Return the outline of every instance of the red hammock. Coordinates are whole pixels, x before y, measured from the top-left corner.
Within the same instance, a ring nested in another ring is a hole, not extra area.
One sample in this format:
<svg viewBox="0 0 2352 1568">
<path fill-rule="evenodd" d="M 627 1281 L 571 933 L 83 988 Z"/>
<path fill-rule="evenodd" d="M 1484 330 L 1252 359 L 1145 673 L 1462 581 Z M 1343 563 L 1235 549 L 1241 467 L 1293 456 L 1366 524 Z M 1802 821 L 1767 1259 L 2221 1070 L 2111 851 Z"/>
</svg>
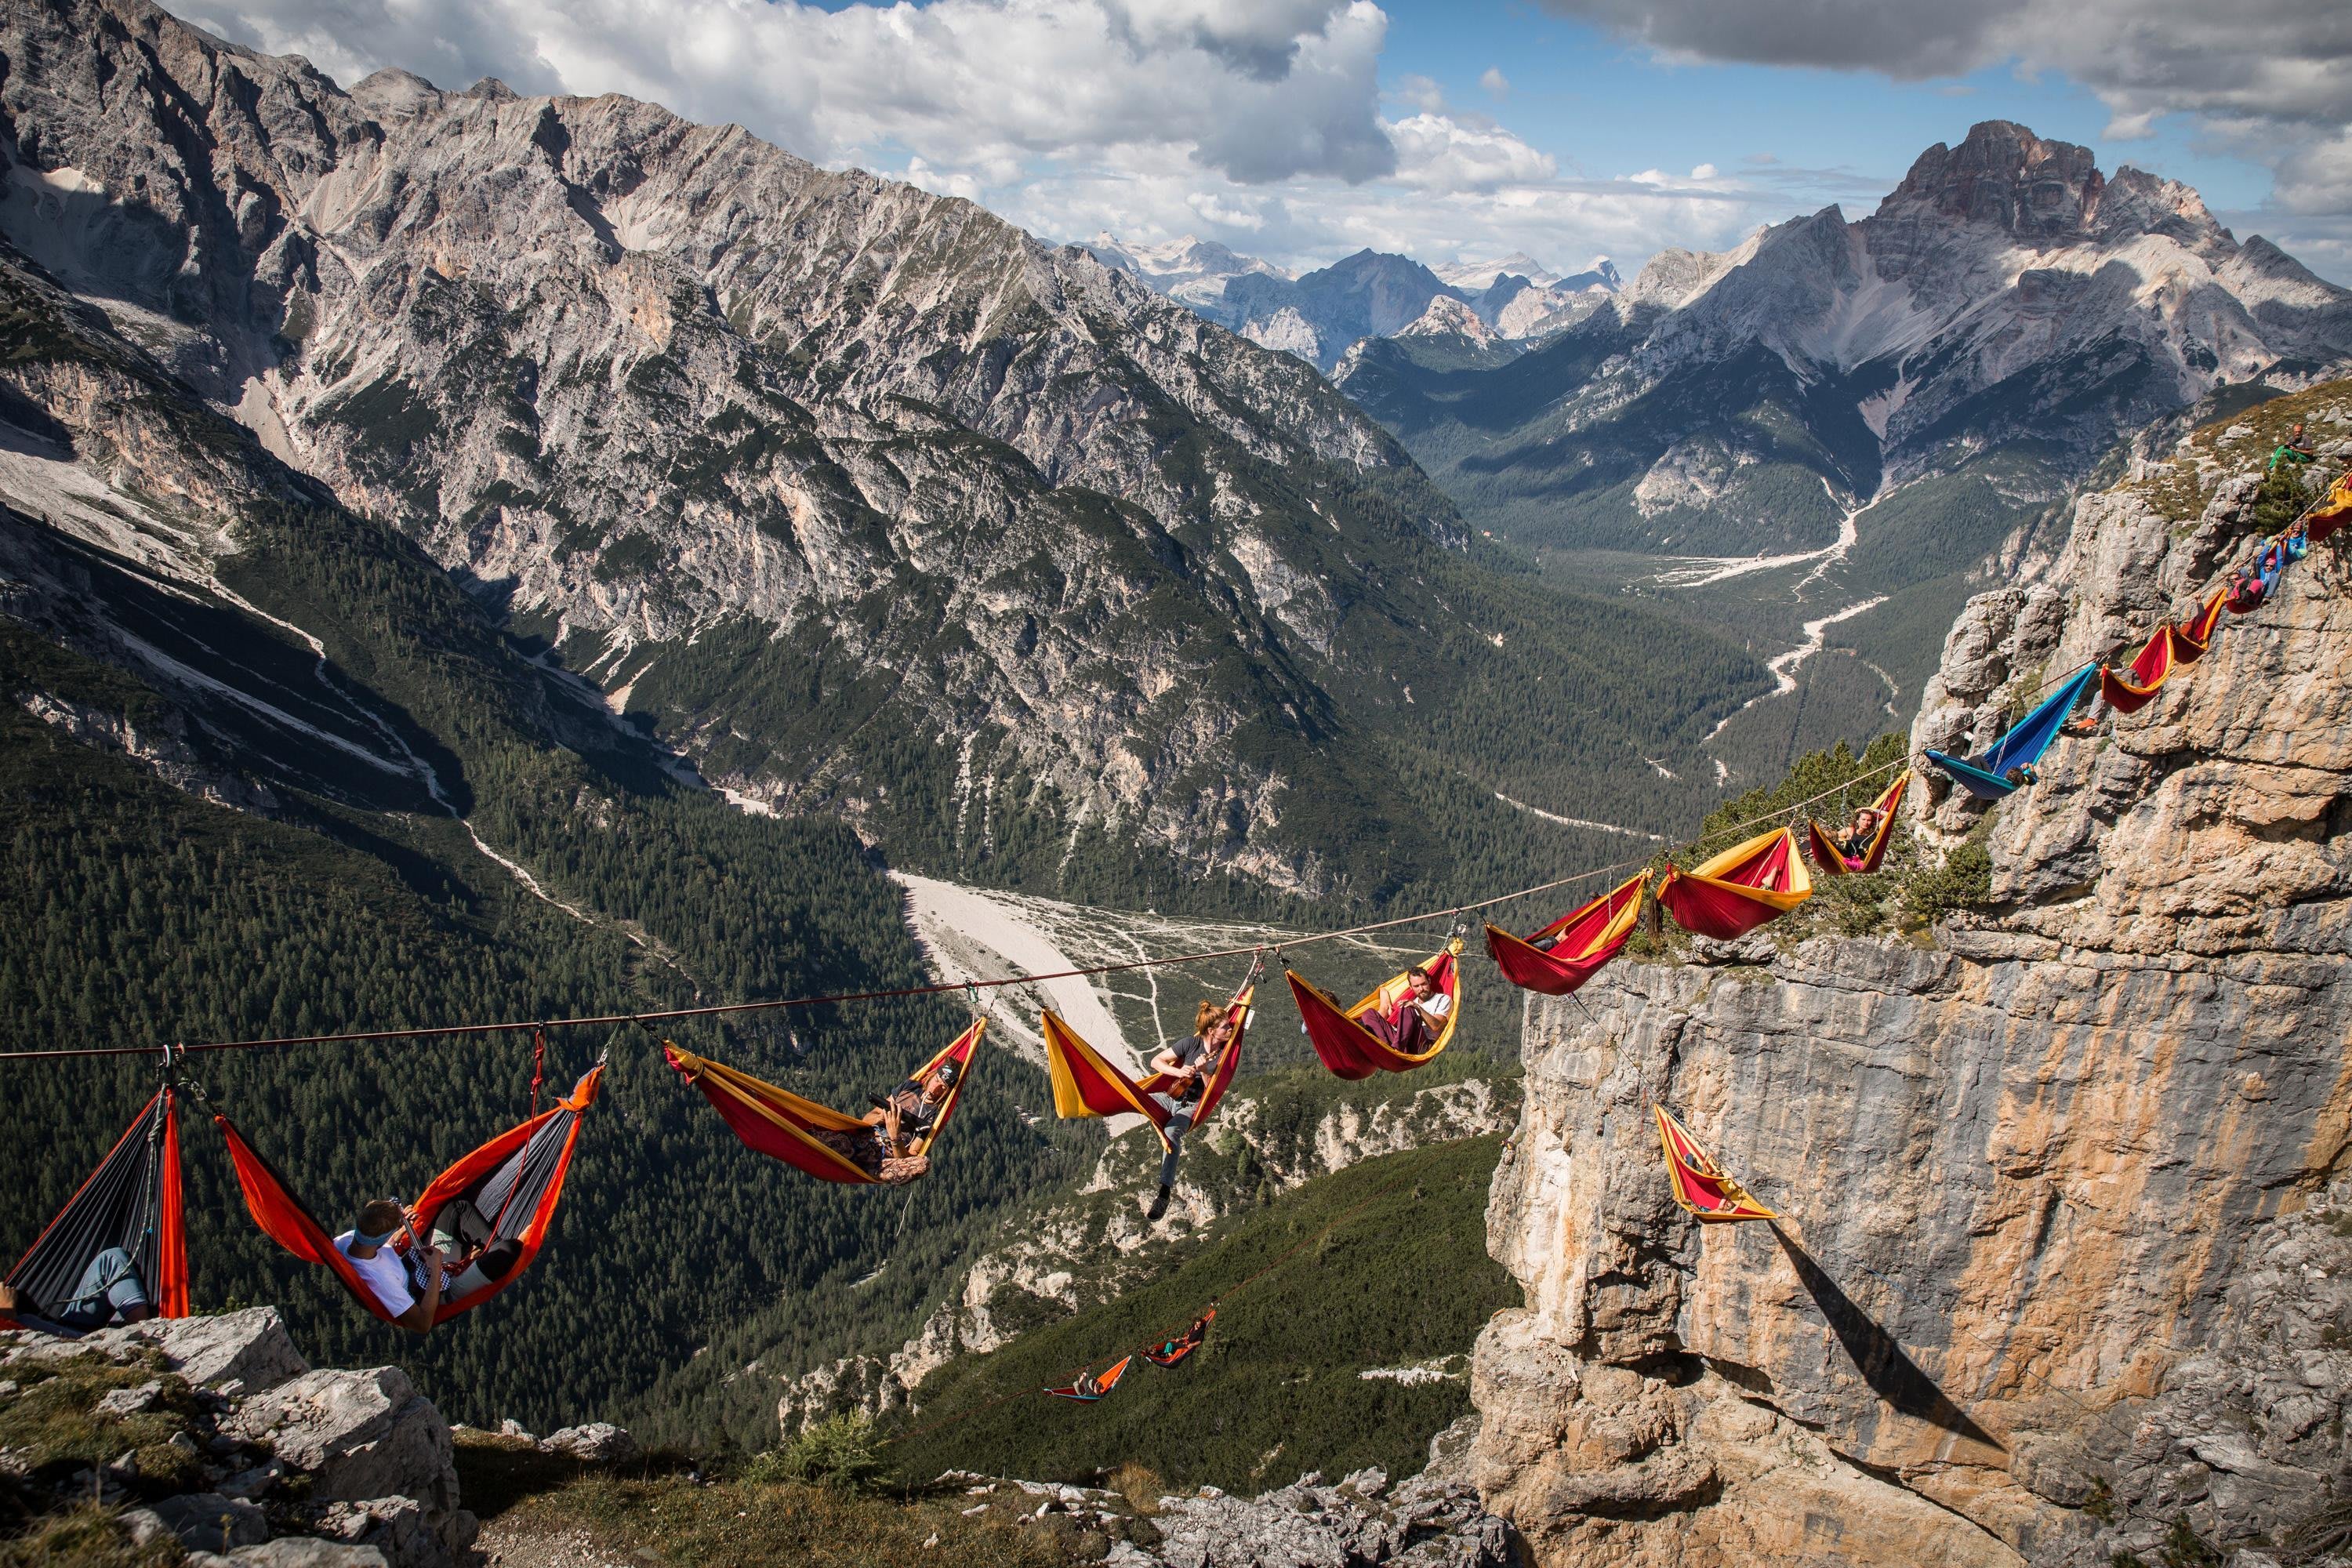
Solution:
<svg viewBox="0 0 2352 1568">
<path fill-rule="evenodd" d="M 1646 870 L 1522 939 L 1490 924 L 1485 927 L 1486 945 L 1504 977 L 1517 986 L 1552 995 L 1570 994 L 1623 948 L 1637 921 L 1649 878 Z M 1549 949 L 1534 944 L 1553 938 Z"/>
<path fill-rule="evenodd" d="M 1114 1363 L 1096 1380 L 1096 1393 L 1081 1393 L 1076 1385 L 1047 1389 L 1043 1392 L 1052 1396 L 1082 1403 L 1093 1403 L 1108 1394 L 1132 1362 L 1133 1356 L 1129 1355 Z"/>
<path fill-rule="evenodd" d="M 2158 626 L 2126 673 L 2120 674 L 2111 668 L 2103 666 L 2099 673 L 2102 696 L 2108 706 L 2118 713 L 2132 714 L 2153 699 L 2180 660 L 2177 644 L 2178 633 L 2172 625 L 2166 623 Z"/>
<path fill-rule="evenodd" d="M 871 1125 L 719 1063 L 682 1050 L 665 1040 L 665 1057 L 672 1068 L 703 1093 L 744 1144 L 820 1179 L 844 1184 L 879 1184 L 881 1180 L 814 1135 L 817 1131 L 870 1136 Z M 961 1035 L 909 1075 L 918 1082 L 951 1059 L 959 1066 L 958 1081 L 949 1091 L 927 1135 L 912 1146 L 912 1153 L 928 1155 L 957 1107 L 987 1021 L 977 1016 Z"/>
<path fill-rule="evenodd" d="M 1146 1360 L 1161 1368 L 1174 1368 L 1202 1346 L 1216 1315 L 1216 1309 L 1213 1307 L 1205 1311 L 1197 1322 L 1183 1334 L 1162 1342 L 1158 1345 L 1142 1352 Z"/>
<path fill-rule="evenodd" d="M 1677 1120 L 1654 1101 L 1654 1108 L 1675 1202 L 1703 1222 L 1714 1223 L 1778 1218 L 1777 1215 L 1756 1201 L 1737 1181 L 1730 1177 Z"/>
<path fill-rule="evenodd" d="M 95 1257 L 117 1247 L 131 1256 L 158 1317 L 184 1318 L 190 1311 L 181 1165 L 174 1090 L 167 1085 L 154 1093 L 105 1156 L 6 1275 L 5 1282 L 20 1293 L 37 1313 L 52 1321 L 63 1311 Z M 0 1312 L 0 1324 L 15 1324 L 13 1317 Z"/>
<path fill-rule="evenodd" d="M 1377 1008 L 1384 1018 L 1394 1013 L 1410 986 L 1406 973 L 1399 973 L 1351 1007 L 1342 1008 L 1336 999 L 1293 971 L 1285 971 L 1310 1039 L 1319 1058 L 1333 1074 L 1347 1079 L 1362 1079 L 1380 1070 L 1402 1072 L 1424 1064 L 1446 1048 L 1454 1034 L 1460 1018 L 1460 973 L 1456 958 L 1463 944 L 1457 940 L 1423 963 L 1435 989 L 1453 1002 L 1434 1042 L 1419 1053 L 1402 1053 L 1382 1042 L 1357 1020 Z"/>
<path fill-rule="evenodd" d="M 1165 1147 L 1170 1143 L 1165 1126 L 1172 1114 L 1151 1096 L 1172 1091 L 1173 1075 L 1155 1074 L 1139 1081 L 1132 1080 L 1074 1032 L 1058 1015 L 1048 1009 L 1043 1013 L 1042 1030 L 1057 1118 L 1073 1119 L 1137 1113 L 1150 1121 Z M 1236 1074 L 1255 989 L 1246 985 L 1227 1005 L 1226 1016 L 1234 1022 L 1233 1039 L 1213 1067 L 1191 1119 L 1195 1131 L 1207 1121 Z"/>
<path fill-rule="evenodd" d="M 1670 867 L 1657 891 L 1658 900 L 1685 931 L 1717 940 L 1731 941 L 1792 909 L 1811 896 L 1811 882 L 1791 829 L 1775 829 L 1726 850 L 1688 871 Z"/>
<path fill-rule="evenodd" d="M 2193 663 L 2207 651 L 2219 626 L 2221 616 L 2228 597 L 2228 590 L 2221 589 L 2211 595 L 2193 620 L 2187 625 L 2175 627 L 2172 656 L 2175 664 L 2184 665 Z"/>
<path fill-rule="evenodd" d="M 520 1252 L 508 1271 L 460 1298 L 442 1300 L 433 1319 L 436 1325 L 486 1302 L 524 1274 L 547 1241 L 578 1139 L 582 1116 L 597 1097 L 604 1068 L 599 1065 L 579 1080 L 571 1097 L 487 1142 L 436 1176 L 407 1212 L 415 1237 L 429 1237 L 435 1222 L 451 1203 L 463 1198 L 491 1219 L 491 1237 L 517 1242 Z M 224 1136 L 249 1212 L 260 1229 L 295 1257 L 328 1268 L 363 1308 L 383 1321 L 396 1321 L 279 1172 L 254 1149 L 224 1114 L 214 1118 Z"/>
<path fill-rule="evenodd" d="M 1824 874 L 1833 876 L 1870 874 L 1878 871 L 1888 845 L 1902 800 L 1913 776 L 1906 768 L 1874 802 L 1870 809 L 1877 814 L 1878 826 L 1865 851 L 1859 857 L 1848 858 L 1815 820 L 1807 819 L 1808 846 L 1813 860 Z"/>
</svg>

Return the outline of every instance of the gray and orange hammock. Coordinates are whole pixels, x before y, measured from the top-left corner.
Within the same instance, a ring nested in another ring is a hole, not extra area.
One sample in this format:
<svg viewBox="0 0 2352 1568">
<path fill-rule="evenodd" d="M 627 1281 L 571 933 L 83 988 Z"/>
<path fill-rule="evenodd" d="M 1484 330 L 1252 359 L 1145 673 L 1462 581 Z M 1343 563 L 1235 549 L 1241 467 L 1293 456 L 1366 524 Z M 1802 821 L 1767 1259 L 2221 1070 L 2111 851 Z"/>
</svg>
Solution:
<svg viewBox="0 0 2352 1568">
<path fill-rule="evenodd" d="M 1675 1201 L 1702 1222 L 1714 1223 L 1775 1219 L 1779 1215 L 1754 1199 L 1668 1111 L 1653 1101 L 1653 1109 L 1661 1139 Z"/>
<path fill-rule="evenodd" d="M 1165 1369 L 1172 1369 L 1191 1356 L 1204 1342 L 1216 1314 L 1216 1308 L 1211 1307 L 1183 1334 L 1168 1339 L 1143 1352 L 1144 1358 L 1154 1365 Z"/>
<path fill-rule="evenodd" d="M 133 1260 L 157 1316 L 184 1319 L 190 1311 L 180 1152 L 174 1090 L 168 1083 L 152 1095 L 107 1154 L 4 1279 L 39 1316 L 53 1321 L 63 1313 L 92 1260 L 110 1248 L 121 1247 Z M 0 1325 L 16 1325 L 15 1318 L 0 1312 Z"/>
<path fill-rule="evenodd" d="M 1890 842 L 1898 810 L 1913 776 L 1906 768 L 1869 806 L 1876 815 L 1878 826 L 1861 854 L 1850 857 L 1817 821 L 1808 818 L 1806 830 L 1809 848 L 1814 862 L 1824 874 L 1832 876 L 1872 874 L 1878 870 Z"/>
<path fill-rule="evenodd" d="M 820 1132 L 871 1135 L 872 1125 L 717 1062 L 664 1042 L 665 1056 L 670 1066 L 706 1097 L 744 1144 L 819 1179 L 843 1184 L 882 1184 L 881 1180 L 815 1135 Z M 950 1060 L 958 1066 L 958 1078 L 924 1137 L 909 1148 L 911 1153 L 929 1155 L 956 1108 L 968 1080 L 972 1058 L 986 1027 L 985 1017 L 976 1017 L 956 1039 L 916 1069 L 911 1076 L 918 1082 Z"/>
<path fill-rule="evenodd" d="M 1109 1394 L 1135 1358 L 1131 1354 L 1115 1363 L 1098 1377 L 1094 1379 L 1094 1391 L 1082 1393 L 1076 1384 L 1043 1390 L 1047 1395 L 1080 1403 L 1095 1403 Z"/>
<path fill-rule="evenodd" d="M 1350 1007 L 1342 1007 L 1334 997 L 1293 971 L 1285 971 L 1311 1044 L 1326 1068 L 1343 1079 L 1360 1080 L 1378 1071 L 1403 1072 L 1423 1065 L 1444 1051 L 1455 1035 L 1461 1013 L 1459 957 L 1463 945 L 1458 938 L 1417 966 L 1426 970 L 1436 991 L 1447 996 L 1451 1005 L 1434 1041 L 1421 1052 L 1400 1052 L 1367 1029 L 1360 1020 L 1376 1010 L 1384 1020 L 1393 1015 L 1410 990 L 1409 971 L 1398 973 Z"/>
<path fill-rule="evenodd" d="M 1811 880 L 1792 829 L 1782 826 L 1732 847 L 1686 871 L 1670 865 L 1658 889 L 1657 900 L 1685 931 L 1716 940 L 1732 941 L 1786 912 L 1811 896 Z"/>
<path fill-rule="evenodd" d="M 1130 1079 L 1074 1031 L 1058 1015 L 1047 1008 L 1043 1014 L 1041 1025 L 1056 1116 L 1064 1120 L 1104 1117 L 1131 1112 L 1146 1118 L 1165 1146 L 1171 1146 L 1166 1125 L 1174 1114 L 1152 1097 L 1174 1091 L 1174 1076 L 1157 1073 L 1140 1080 Z M 1204 1079 L 1202 1092 L 1192 1110 L 1191 1128 L 1197 1130 L 1207 1121 L 1236 1074 L 1254 997 L 1254 985 L 1246 984 L 1227 1005 L 1225 1016 L 1234 1025 L 1233 1037 Z"/>
<path fill-rule="evenodd" d="M 587 1108 L 596 1100 L 604 1069 L 600 1063 L 579 1080 L 570 1097 L 485 1143 L 442 1173 L 407 1211 L 413 1234 L 427 1237 L 445 1209 L 463 1199 L 489 1221 L 489 1240 L 516 1242 L 520 1251 L 506 1272 L 460 1297 L 441 1300 L 433 1320 L 436 1325 L 486 1302 L 521 1276 L 546 1245 Z M 327 1268 L 364 1309 L 385 1322 L 396 1322 L 315 1215 L 292 1191 L 285 1177 L 248 1142 L 225 1115 L 214 1117 L 226 1141 L 248 1211 L 259 1228 L 296 1258 Z"/>
<path fill-rule="evenodd" d="M 1519 987 L 1552 995 L 1571 994 L 1622 950 L 1633 931 L 1650 879 L 1646 870 L 1521 939 L 1491 924 L 1485 926 L 1486 946 L 1505 978 Z"/>
</svg>

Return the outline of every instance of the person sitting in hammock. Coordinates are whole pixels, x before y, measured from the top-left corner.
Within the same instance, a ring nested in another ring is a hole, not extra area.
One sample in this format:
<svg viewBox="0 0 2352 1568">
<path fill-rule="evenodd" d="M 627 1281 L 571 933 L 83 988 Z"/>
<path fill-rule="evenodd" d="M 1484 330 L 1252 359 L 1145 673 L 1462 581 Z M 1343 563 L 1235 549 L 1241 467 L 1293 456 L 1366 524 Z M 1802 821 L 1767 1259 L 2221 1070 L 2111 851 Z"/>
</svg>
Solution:
<svg viewBox="0 0 2352 1568">
<path fill-rule="evenodd" d="M 1426 1047 L 1443 1030 L 1452 1005 L 1452 998 L 1437 989 L 1427 967 L 1416 964 L 1405 972 L 1410 989 L 1401 1000 L 1393 1018 L 1373 1008 L 1357 1021 L 1378 1039 L 1400 1054 L 1412 1055 Z"/>
<path fill-rule="evenodd" d="M 2002 775 L 2004 781 L 2015 788 L 2026 787 L 2038 783 L 2038 769 L 2032 763 L 2020 763 L 2008 768 Z"/>
<path fill-rule="evenodd" d="M 1866 806 L 1856 809 L 1853 814 L 1847 832 L 1835 841 L 1840 855 L 1849 861 L 1858 861 L 1867 856 L 1876 837 L 1883 819 L 1881 815 L 1875 808 Z"/>
<path fill-rule="evenodd" d="M 434 1247 L 445 1254 L 443 1294 L 446 1300 L 462 1300 L 511 1273 L 523 1250 L 520 1239 L 494 1236 L 492 1222 L 467 1199 L 459 1198 L 450 1202 L 434 1220 L 431 1239 Z"/>
<path fill-rule="evenodd" d="M 1159 1189 L 1147 1215 L 1149 1223 L 1162 1219 L 1171 1200 L 1183 1137 L 1191 1129 L 1193 1112 L 1205 1091 L 1207 1081 L 1233 1039 L 1233 1023 L 1225 1005 L 1205 999 L 1196 1005 L 1194 1033 L 1166 1047 L 1150 1060 L 1151 1071 L 1175 1079 L 1169 1091 L 1153 1094 L 1154 1100 L 1170 1112 L 1164 1130 L 1169 1140 L 1160 1173 Z"/>
<path fill-rule="evenodd" d="M 904 1079 L 886 1095 L 874 1097 L 873 1106 L 855 1130 L 810 1129 L 808 1135 L 830 1148 L 875 1180 L 887 1184 L 900 1184 L 926 1174 L 930 1165 L 928 1154 L 915 1152 L 919 1141 L 934 1128 L 960 1076 L 959 1064 L 947 1060 L 919 1080 Z"/>
<path fill-rule="evenodd" d="M 101 1328 L 143 1321 L 156 1315 L 136 1263 L 123 1247 L 109 1247 L 98 1253 L 85 1269 L 72 1294 L 54 1319 L 38 1314 L 36 1303 L 13 1288 L 0 1284 L 0 1311 L 5 1311 L 23 1326 L 73 1338 Z"/>
<path fill-rule="evenodd" d="M 1104 1391 L 1100 1384 L 1089 1368 L 1082 1367 L 1076 1370 L 1070 1386 L 1072 1393 L 1081 1399 L 1091 1400 L 1100 1398 Z"/>
<path fill-rule="evenodd" d="M 409 1224 L 406 1209 L 395 1199 L 371 1200 L 358 1213 L 353 1228 L 334 1238 L 334 1245 L 350 1261 L 380 1305 L 397 1325 L 420 1337 L 431 1330 L 443 1298 L 446 1276 L 446 1255 L 437 1247 L 419 1246 L 405 1263 L 389 1245 Z"/>
</svg>

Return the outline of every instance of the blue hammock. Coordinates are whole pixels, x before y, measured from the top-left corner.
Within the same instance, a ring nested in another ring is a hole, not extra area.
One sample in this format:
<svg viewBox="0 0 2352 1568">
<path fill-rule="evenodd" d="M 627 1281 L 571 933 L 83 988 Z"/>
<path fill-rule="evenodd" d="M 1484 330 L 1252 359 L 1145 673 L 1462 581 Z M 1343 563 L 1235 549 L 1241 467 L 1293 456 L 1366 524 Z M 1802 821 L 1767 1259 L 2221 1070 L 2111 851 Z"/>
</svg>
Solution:
<svg viewBox="0 0 2352 1568">
<path fill-rule="evenodd" d="M 2009 795 L 2019 786 L 2003 776 L 2012 768 L 2031 768 L 2049 748 L 2070 713 L 2097 679 L 2099 667 L 2094 663 L 2071 677 L 2006 734 L 1982 758 L 1963 760 L 1930 749 L 1926 755 L 1979 799 L 1998 799 Z"/>
</svg>

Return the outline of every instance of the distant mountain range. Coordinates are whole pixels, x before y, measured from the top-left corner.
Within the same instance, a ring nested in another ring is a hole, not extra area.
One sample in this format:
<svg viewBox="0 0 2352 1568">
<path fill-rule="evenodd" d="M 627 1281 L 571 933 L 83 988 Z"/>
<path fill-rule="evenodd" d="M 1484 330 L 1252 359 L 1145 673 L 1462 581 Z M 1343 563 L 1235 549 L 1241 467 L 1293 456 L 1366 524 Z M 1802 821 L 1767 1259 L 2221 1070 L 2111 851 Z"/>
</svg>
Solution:
<svg viewBox="0 0 2352 1568">
<path fill-rule="evenodd" d="M 1583 272 L 1563 278 L 1521 252 L 1487 262 L 1454 262 L 1433 268 L 1403 256 L 1365 249 L 1324 268 L 1296 275 L 1269 263 L 1192 237 L 1160 245 L 1129 245 L 1103 233 L 1078 247 L 1255 343 L 1296 354 L 1329 373 L 1355 344 L 1368 338 L 1465 332 L 1489 346 L 1524 342 L 1581 319 L 1622 288 L 1622 278 L 1605 257 Z"/>
</svg>

